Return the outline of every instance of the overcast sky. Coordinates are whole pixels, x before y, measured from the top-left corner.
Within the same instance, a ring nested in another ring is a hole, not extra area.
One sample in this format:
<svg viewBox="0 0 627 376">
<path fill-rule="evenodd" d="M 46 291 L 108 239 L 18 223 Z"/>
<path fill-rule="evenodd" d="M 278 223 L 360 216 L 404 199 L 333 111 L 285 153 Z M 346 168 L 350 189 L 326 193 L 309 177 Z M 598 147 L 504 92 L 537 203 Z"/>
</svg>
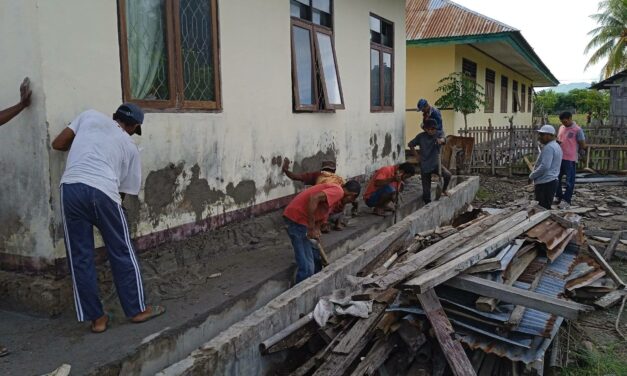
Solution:
<svg viewBox="0 0 627 376">
<path fill-rule="evenodd" d="M 520 30 L 537 54 L 561 83 L 599 81 L 602 64 L 596 65 L 584 71 L 588 58 L 583 52 L 590 38 L 587 33 L 596 27 L 596 23 L 588 16 L 597 12 L 599 0 L 452 0 L 457 3 Z"/>
</svg>

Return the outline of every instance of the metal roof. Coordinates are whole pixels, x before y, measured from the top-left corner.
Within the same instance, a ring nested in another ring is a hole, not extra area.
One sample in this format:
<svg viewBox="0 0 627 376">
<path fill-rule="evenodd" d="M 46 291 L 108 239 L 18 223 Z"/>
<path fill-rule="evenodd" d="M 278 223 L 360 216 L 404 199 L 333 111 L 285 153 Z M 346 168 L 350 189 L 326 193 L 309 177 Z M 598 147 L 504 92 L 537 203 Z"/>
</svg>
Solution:
<svg viewBox="0 0 627 376">
<path fill-rule="evenodd" d="M 406 34 L 407 40 L 411 40 L 485 34 L 516 31 L 518 30 L 503 23 L 471 10 L 453 2 L 445 0 L 408 0 L 406 3 Z"/>
<path fill-rule="evenodd" d="M 607 89 L 613 84 L 618 81 L 627 77 L 627 70 L 624 70 L 606 79 L 591 86 L 590 89 L 597 89 L 595 90 Z"/>
</svg>

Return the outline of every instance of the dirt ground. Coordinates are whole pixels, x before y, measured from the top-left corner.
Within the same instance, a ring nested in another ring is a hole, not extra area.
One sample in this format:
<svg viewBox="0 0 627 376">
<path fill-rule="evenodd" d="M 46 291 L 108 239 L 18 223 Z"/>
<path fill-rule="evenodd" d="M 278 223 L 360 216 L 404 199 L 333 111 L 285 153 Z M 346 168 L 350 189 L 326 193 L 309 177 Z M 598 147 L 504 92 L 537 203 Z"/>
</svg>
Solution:
<svg viewBox="0 0 627 376">
<path fill-rule="evenodd" d="M 614 326 L 620 306 L 615 306 L 607 310 L 598 310 L 584 316 L 575 322 L 568 322 L 562 326 L 560 336 L 561 358 L 565 366 L 561 374 L 568 375 L 582 375 L 627 374 L 627 342 L 616 331 Z M 612 186 L 593 184 L 576 185 L 572 206 L 594 208 L 594 210 L 581 215 L 585 229 L 606 230 L 610 231 L 627 230 L 627 208 L 619 205 L 610 199 L 610 195 L 627 199 L 627 186 Z M 505 207 L 509 202 L 522 198 L 533 198 L 533 193 L 521 188 L 527 185 L 526 177 L 501 177 L 481 176 L 481 187 L 473 205 L 477 207 Z M 610 264 L 623 280 L 627 280 L 627 260 L 614 257 Z M 622 315 L 619 328 L 627 336 L 627 311 Z M 602 251 L 607 244 L 588 238 L 588 242 Z M 627 246 L 619 243 L 617 249 L 627 251 Z"/>
</svg>

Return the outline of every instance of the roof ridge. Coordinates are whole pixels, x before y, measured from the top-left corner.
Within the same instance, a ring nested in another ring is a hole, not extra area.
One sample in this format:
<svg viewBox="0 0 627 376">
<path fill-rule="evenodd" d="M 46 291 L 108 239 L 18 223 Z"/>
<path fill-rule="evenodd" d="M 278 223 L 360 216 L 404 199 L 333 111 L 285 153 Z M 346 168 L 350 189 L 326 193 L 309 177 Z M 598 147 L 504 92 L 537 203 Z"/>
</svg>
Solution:
<svg viewBox="0 0 627 376">
<path fill-rule="evenodd" d="M 453 1 L 449 0 L 439 0 L 461 9 L 468 12 L 472 13 L 483 18 L 496 23 L 503 27 L 511 29 L 511 31 L 520 31 L 520 30 L 516 28 L 504 23 L 500 21 L 485 15 L 479 12 L 466 7 Z"/>
</svg>

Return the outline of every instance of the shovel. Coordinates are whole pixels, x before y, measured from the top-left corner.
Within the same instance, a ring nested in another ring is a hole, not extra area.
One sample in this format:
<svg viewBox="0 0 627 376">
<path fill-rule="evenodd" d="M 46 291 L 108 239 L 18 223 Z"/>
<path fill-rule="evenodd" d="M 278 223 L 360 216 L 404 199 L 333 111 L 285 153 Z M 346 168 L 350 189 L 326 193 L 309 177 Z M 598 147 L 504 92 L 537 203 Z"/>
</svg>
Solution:
<svg viewBox="0 0 627 376">
<path fill-rule="evenodd" d="M 329 265 L 329 260 L 319 239 L 315 239 L 309 238 L 309 240 L 315 248 L 317 248 L 319 252 L 321 260 L 321 263 L 323 268 Z"/>
</svg>

